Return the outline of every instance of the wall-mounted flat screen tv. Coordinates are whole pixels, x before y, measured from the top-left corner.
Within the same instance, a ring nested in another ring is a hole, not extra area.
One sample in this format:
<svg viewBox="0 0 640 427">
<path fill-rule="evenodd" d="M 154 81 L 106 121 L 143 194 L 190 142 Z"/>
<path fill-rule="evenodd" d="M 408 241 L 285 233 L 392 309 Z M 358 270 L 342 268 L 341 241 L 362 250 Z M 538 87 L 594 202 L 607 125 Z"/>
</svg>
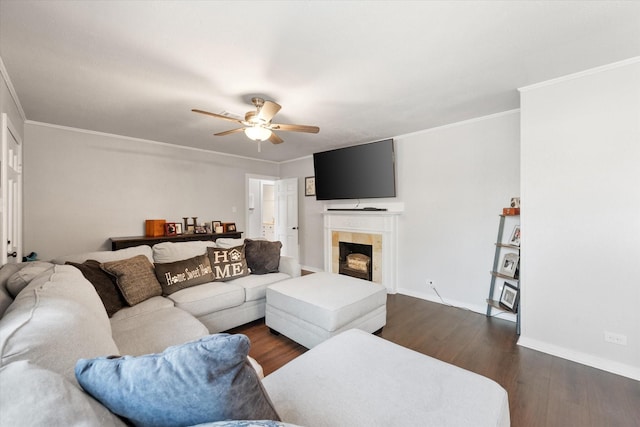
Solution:
<svg viewBox="0 0 640 427">
<path fill-rule="evenodd" d="M 394 146 L 393 138 L 381 141 L 316 153 L 313 154 L 315 175 L 316 199 L 321 200 L 383 198 L 396 197 L 395 163 Z"/>
</svg>

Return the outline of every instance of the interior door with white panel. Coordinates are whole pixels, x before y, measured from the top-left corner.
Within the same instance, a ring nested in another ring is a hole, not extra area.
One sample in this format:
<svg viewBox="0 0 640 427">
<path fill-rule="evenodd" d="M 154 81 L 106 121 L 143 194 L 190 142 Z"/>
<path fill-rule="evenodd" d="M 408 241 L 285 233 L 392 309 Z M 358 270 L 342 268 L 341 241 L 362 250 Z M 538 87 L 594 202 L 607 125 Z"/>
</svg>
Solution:
<svg viewBox="0 0 640 427">
<path fill-rule="evenodd" d="M 282 255 L 291 257 L 298 259 L 299 255 L 298 228 L 298 178 L 291 178 L 275 181 L 276 201 L 276 208 L 277 212 L 276 221 L 276 236 L 283 246 L 281 252 Z"/>
<path fill-rule="evenodd" d="M 0 166 L 1 208 L 1 232 L 0 241 L 4 246 L 0 252 L 0 258 L 1 264 L 20 262 L 22 258 L 22 146 L 20 137 L 4 112 L 2 118 L 2 141 Z"/>
</svg>

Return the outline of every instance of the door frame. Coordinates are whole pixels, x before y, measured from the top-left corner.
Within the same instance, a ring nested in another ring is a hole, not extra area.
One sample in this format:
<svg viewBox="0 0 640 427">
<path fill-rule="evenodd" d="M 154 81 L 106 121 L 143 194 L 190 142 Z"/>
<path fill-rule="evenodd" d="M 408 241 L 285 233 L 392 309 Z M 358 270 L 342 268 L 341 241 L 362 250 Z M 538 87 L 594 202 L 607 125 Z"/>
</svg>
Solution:
<svg viewBox="0 0 640 427">
<path fill-rule="evenodd" d="M 14 251 L 17 255 L 10 261 L 15 262 L 21 262 L 23 254 L 23 220 L 22 216 L 23 192 L 23 177 L 22 170 L 23 142 L 20 135 L 6 113 L 2 113 L 1 124 L 1 152 L 0 177 L 1 197 L 2 203 L 0 239 L 3 243 L 0 255 L 0 265 L 4 265 L 9 261 L 8 256 L 8 250 Z M 13 169 L 17 175 L 17 181 L 15 184 L 15 188 L 10 191 L 8 187 L 9 166 L 14 165 Z M 10 157 L 9 149 L 9 135 L 11 135 L 19 149 Z M 10 216 L 8 211 L 9 201 L 9 195 L 15 193 L 13 211 Z M 10 249 L 6 244 L 10 230 L 14 245 Z M 13 218 L 12 224 L 9 224 L 9 217 Z"/>
<path fill-rule="evenodd" d="M 248 232 L 250 221 L 250 180 L 265 180 L 275 182 L 281 178 L 273 176 L 266 175 L 250 174 L 246 174 L 245 177 L 245 226 Z M 254 204 L 258 204 L 262 205 L 261 199 L 254 199 Z M 274 212 L 276 222 L 278 221 L 277 212 Z M 244 237 L 249 237 L 246 233 Z"/>
</svg>

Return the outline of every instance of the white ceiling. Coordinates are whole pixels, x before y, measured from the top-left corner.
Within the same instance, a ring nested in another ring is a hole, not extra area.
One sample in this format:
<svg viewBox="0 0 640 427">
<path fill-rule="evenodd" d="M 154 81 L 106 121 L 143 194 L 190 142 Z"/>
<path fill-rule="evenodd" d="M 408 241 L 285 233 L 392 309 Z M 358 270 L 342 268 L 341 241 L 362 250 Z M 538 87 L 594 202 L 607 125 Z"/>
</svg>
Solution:
<svg viewBox="0 0 640 427">
<path fill-rule="evenodd" d="M 28 120 L 122 135 L 275 161 L 294 159 L 335 147 L 367 142 L 517 108 L 520 102 L 516 88 L 640 55 L 640 2 L 626 1 L 468 1 L 79 1 L 28 1 L 0 0 L 0 54 Z M 236 127 L 233 123 L 192 113 L 192 108 L 243 115 L 253 108 L 249 99 L 257 94 L 283 105 L 274 122 L 316 125 L 322 130 L 316 135 L 280 131 L 284 144 L 262 143 L 262 153 L 243 133 L 214 138 L 213 133 Z"/>
</svg>

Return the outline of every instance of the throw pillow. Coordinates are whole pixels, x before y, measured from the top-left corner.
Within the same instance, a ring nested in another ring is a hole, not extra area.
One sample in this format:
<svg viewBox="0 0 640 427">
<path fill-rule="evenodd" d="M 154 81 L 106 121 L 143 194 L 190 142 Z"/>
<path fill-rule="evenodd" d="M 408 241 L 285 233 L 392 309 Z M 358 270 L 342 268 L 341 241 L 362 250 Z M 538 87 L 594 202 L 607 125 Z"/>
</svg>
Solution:
<svg viewBox="0 0 640 427">
<path fill-rule="evenodd" d="M 221 248 L 208 247 L 207 252 L 213 269 L 213 273 L 215 277 L 215 281 L 225 281 L 249 275 L 249 271 L 245 256 L 245 246 L 242 245 L 227 249 Z"/>
<path fill-rule="evenodd" d="M 247 264 L 250 269 L 252 274 L 256 274 L 260 275 L 274 272 L 278 272 L 278 270 L 280 259 L 280 252 L 283 244 L 279 241 L 255 240 L 249 239 L 245 239 L 245 253 Z"/>
<path fill-rule="evenodd" d="M 155 263 L 155 274 L 162 287 L 163 295 L 168 295 L 185 288 L 214 281 L 214 276 L 210 261 L 206 253 L 189 259 L 173 262 L 165 263 Z"/>
<path fill-rule="evenodd" d="M 221 421 L 210 423 L 203 424 L 195 427 L 300 427 L 289 423 L 285 423 L 277 421 L 267 420 L 227 420 L 225 421 Z"/>
<path fill-rule="evenodd" d="M 102 264 L 101 268 L 108 273 L 116 277 L 116 282 L 124 298 L 128 304 L 132 306 L 152 297 L 162 295 L 162 288 L 155 275 L 153 264 L 149 260 L 145 255 L 138 255 L 131 258 L 122 260 L 107 262 Z"/>
<path fill-rule="evenodd" d="M 93 285 L 103 304 L 110 318 L 118 311 L 128 305 L 119 289 L 114 276 L 110 275 L 101 268 L 101 263 L 95 260 L 88 260 L 83 263 L 66 262 L 66 264 L 71 265 L 79 269 L 87 280 Z"/>
<path fill-rule="evenodd" d="M 214 334 L 182 345 L 170 347 L 161 353 L 136 357 L 128 356 L 114 358 L 102 357 L 94 359 L 82 359 L 77 362 L 75 370 L 78 381 L 83 388 L 113 412 L 127 419 L 137 426 L 164 426 L 189 425 L 234 419 L 249 420 L 280 420 L 259 378 L 247 359 L 250 343 L 246 335 Z"/>
</svg>

